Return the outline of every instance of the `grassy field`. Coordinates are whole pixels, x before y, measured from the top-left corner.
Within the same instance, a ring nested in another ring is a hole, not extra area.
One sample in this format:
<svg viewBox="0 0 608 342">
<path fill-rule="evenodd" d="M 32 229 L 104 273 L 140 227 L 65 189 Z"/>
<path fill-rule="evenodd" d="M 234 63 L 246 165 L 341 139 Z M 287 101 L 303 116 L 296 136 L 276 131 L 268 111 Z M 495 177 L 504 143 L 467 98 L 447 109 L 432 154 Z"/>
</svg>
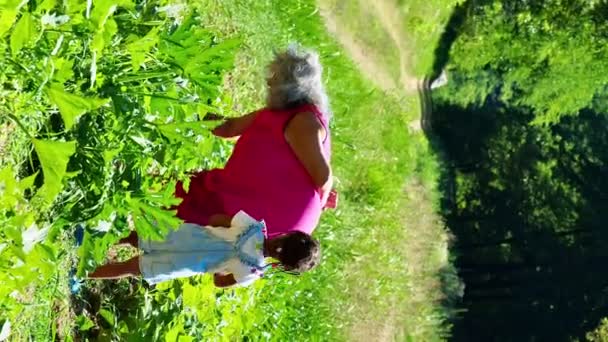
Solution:
<svg viewBox="0 0 608 342">
<path fill-rule="evenodd" d="M 95 334 L 80 334 L 91 339 L 108 340 L 147 335 L 172 340 L 187 336 L 209 340 L 233 340 L 246 336 L 253 340 L 318 340 L 379 341 L 402 340 L 430 341 L 444 339 L 449 332 L 448 310 L 440 305 L 445 296 L 445 281 L 451 274 L 447 251 L 447 235 L 435 214 L 438 197 L 436 186 L 439 165 L 422 133 L 409 127 L 419 117 L 419 104 L 402 83 L 426 72 L 431 65 L 434 45 L 454 1 L 417 2 L 413 4 L 382 2 L 399 10 L 391 20 L 381 16 L 382 8 L 366 8 L 362 2 L 349 2 L 346 11 L 337 11 L 338 1 L 320 1 L 320 11 L 312 1 L 239 1 L 200 0 L 194 5 L 202 17 L 202 25 L 223 39 L 240 38 L 234 69 L 226 76 L 220 106 L 228 115 L 240 115 L 264 104 L 264 69 L 274 50 L 296 41 L 320 51 L 332 104 L 333 164 L 341 197 L 340 210 L 326 214 L 315 234 L 322 242 L 324 254 L 322 265 L 315 271 L 298 278 L 276 275 L 248 289 L 222 291 L 213 289 L 207 278 L 169 283 L 150 290 L 132 281 L 86 283 L 93 295 L 70 302 L 67 286 L 67 270 L 77 252 L 71 245 L 68 229 L 53 239 L 57 249 L 65 250 L 57 260 L 50 281 L 30 286 L 27 292 L 34 297 L 20 300 L 25 305 L 15 310 L 12 339 L 49 340 L 55 333 L 69 340 L 75 329 L 96 330 Z M 1 153 L 3 165 L 24 163 L 30 148 L 26 138 L 7 120 L 4 125 L 13 132 L 9 139 L 0 135 L 0 145 L 11 153 Z M 361 38 L 357 48 L 365 45 L 367 60 L 359 60 L 343 38 L 348 35 Z M 332 37 L 331 22 L 350 23 Z M 388 87 L 374 70 L 384 73 L 392 83 Z M 374 22 L 368 27 L 357 23 L 368 17 Z M 385 25 L 386 21 L 404 23 L 398 27 Z M 85 306 L 76 314 L 74 302 Z M 215 157 L 219 164 L 224 157 Z M 395 37 L 405 37 L 402 43 Z"/>
<path fill-rule="evenodd" d="M 382 80 L 370 70 L 396 76 L 395 83 L 404 78 L 401 72 L 414 75 L 431 66 L 433 43 L 439 38 L 440 29 L 432 30 L 412 43 L 419 45 L 415 53 L 408 54 L 407 59 L 431 59 L 414 63 L 418 69 L 403 69 L 401 51 L 375 10 L 356 7 L 356 2 L 320 1 L 321 18 L 310 4 L 277 4 L 271 1 L 258 1 L 255 6 L 245 2 L 222 3 L 208 1 L 203 3 L 207 23 L 221 32 L 237 33 L 244 39 L 243 50 L 226 88 L 234 102 L 232 110 L 241 113 L 253 109 L 263 101 L 263 69 L 275 48 L 296 41 L 320 50 L 335 117 L 333 124 L 334 144 L 334 166 L 343 200 L 339 213 L 327 215 L 316 233 L 322 241 L 327 241 L 324 263 L 315 282 L 323 290 L 319 292 L 320 304 L 327 306 L 325 319 L 341 323 L 340 335 L 350 340 L 388 340 L 410 336 L 418 340 L 434 340 L 446 333 L 445 314 L 437 303 L 444 296 L 439 273 L 451 273 L 447 256 L 447 236 L 434 212 L 437 201 L 435 186 L 438 165 L 423 135 L 415 129 L 408 129 L 419 116 L 418 102 L 406 90 L 382 86 Z M 405 21 L 408 14 L 424 19 L 430 7 L 409 5 L 399 11 L 397 21 Z M 449 6 L 443 3 L 444 9 L 420 24 L 439 27 L 449 13 Z M 348 32 L 326 32 L 324 26 L 330 26 L 333 19 L 347 24 Z M 351 48 L 366 50 L 367 58 L 361 62 L 348 53 Z M 356 47 L 344 41 L 344 36 L 360 37 Z M 383 50 L 393 55 L 389 59 L 376 58 Z M 406 36 L 405 26 L 398 28 L 400 36 Z M 386 0 L 386 6 L 398 6 Z M 376 20 L 373 26 L 367 18 Z M 342 12 L 334 8 L 342 5 Z"/>
<path fill-rule="evenodd" d="M 403 93 L 413 93 L 416 89 L 416 80 L 428 74 L 434 61 L 434 50 L 442 33 L 451 8 L 462 1 L 433 0 L 429 1 L 396 1 L 392 0 L 368 1 L 323 0 L 318 3 L 330 33 L 334 33 L 345 49 L 356 62 L 364 73 L 368 75 L 380 88 L 390 92 Z"/>
</svg>

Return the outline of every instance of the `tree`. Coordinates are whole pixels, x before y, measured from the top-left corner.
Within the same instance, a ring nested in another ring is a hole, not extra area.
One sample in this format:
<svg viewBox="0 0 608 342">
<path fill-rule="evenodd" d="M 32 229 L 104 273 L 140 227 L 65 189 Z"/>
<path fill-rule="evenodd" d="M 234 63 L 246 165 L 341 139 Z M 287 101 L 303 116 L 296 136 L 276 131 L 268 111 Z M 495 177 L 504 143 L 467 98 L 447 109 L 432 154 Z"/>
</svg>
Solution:
<svg viewBox="0 0 608 342">
<path fill-rule="evenodd" d="M 470 84 L 456 91 L 461 101 L 482 103 L 499 89 L 501 101 L 531 108 L 535 114 L 534 123 L 556 123 L 563 115 L 574 115 L 587 106 L 604 92 L 608 83 L 608 9 L 605 1 L 564 0 L 527 1 L 497 0 L 493 1 L 470 2 L 470 15 L 450 51 L 449 69 Z"/>
</svg>

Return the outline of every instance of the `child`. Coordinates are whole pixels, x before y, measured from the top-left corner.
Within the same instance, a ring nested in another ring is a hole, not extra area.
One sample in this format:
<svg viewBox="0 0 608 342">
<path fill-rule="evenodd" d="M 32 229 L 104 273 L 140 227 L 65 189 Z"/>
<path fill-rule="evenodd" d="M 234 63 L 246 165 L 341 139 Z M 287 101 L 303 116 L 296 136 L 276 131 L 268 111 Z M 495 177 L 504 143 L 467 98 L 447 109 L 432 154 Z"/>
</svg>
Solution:
<svg viewBox="0 0 608 342">
<path fill-rule="evenodd" d="M 263 221 L 256 221 L 241 210 L 232 219 L 225 215 L 213 215 L 209 221 L 210 227 L 187 223 L 182 224 L 177 230 L 169 232 L 163 241 L 156 241 L 140 239 L 135 232 L 120 241 L 142 249 L 144 253 L 125 262 L 108 264 L 97 268 L 88 278 L 113 279 L 131 276 L 142 276 L 148 283 L 153 284 L 177 278 L 187 277 L 204 273 L 214 273 L 214 284 L 218 287 L 226 287 L 234 285 L 249 285 L 259 277 L 267 266 L 264 261 L 267 256 L 277 259 L 284 270 L 294 272 L 304 272 L 314 267 L 319 261 L 320 251 L 318 242 L 309 235 L 299 232 L 293 232 L 269 239 L 265 239 L 265 225 Z"/>
</svg>

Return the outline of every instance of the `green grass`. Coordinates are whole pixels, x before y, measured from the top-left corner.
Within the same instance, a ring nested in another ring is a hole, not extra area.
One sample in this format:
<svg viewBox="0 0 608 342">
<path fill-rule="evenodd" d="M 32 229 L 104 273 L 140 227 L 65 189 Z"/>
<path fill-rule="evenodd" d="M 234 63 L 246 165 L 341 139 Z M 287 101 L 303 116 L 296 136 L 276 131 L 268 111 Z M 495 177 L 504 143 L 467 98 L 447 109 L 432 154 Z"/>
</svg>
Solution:
<svg viewBox="0 0 608 342">
<path fill-rule="evenodd" d="M 412 58 L 411 69 L 416 76 L 423 76 L 431 71 L 434 60 L 434 50 L 439 40 L 451 13 L 452 8 L 457 4 L 463 3 L 465 0 L 438 0 L 414 1 L 398 0 L 397 3 L 405 22 L 403 26 L 403 30 L 410 44 L 409 49 L 412 54 Z"/>
<path fill-rule="evenodd" d="M 67 285 L 71 263 L 75 256 L 75 251 L 70 245 L 70 239 L 64 234 L 58 240 L 56 247 L 64 251 L 57 263 L 57 267 L 45 283 L 39 284 L 31 284 L 25 292 L 16 296 L 24 307 L 12 323 L 12 332 L 11 337 L 13 341 L 40 341 L 47 340 L 52 336 L 67 336 L 71 334 L 73 314 L 70 309 L 70 293 Z"/>
<path fill-rule="evenodd" d="M 439 197 L 435 188 L 439 165 L 422 133 L 408 131 L 408 124 L 419 117 L 418 99 L 398 94 L 388 96 L 368 81 L 336 41 L 326 31 L 314 1 L 247 0 L 199 0 L 194 4 L 202 16 L 203 26 L 225 38 L 239 37 L 242 41 L 234 69 L 226 78 L 222 108 L 227 114 L 240 115 L 264 105 L 265 67 L 272 57 L 273 50 L 296 41 L 320 51 L 334 114 L 332 125 L 333 149 L 333 165 L 341 198 L 340 209 L 325 215 L 315 234 L 323 245 L 323 262 L 316 270 L 297 278 L 278 274 L 250 288 L 224 291 L 214 289 L 208 278 L 171 282 L 151 291 L 127 281 L 88 284 L 99 298 L 99 310 L 92 312 L 91 318 L 100 330 L 100 339 L 120 333 L 121 325 L 113 326 L 98 314 L 102 310 L 141 330 L 130 330 L 130 334 L 136 334 L 150 327 L 160 327 L 161 335 L 179 333 L 209 340 L 238 340 L 245 336 L 253 340 L 321 341 L 385 339 L 430 341 L 442 339 L 448 330 L 445 321 L 447 313 L 438 303 L 443 297 L 438 273 L 449 264 L 446 255 L 446 235 L 433 213 Z M 23 319 L 14 323 L 18 338 L 31 334 L 38 340 L 48 339 L 55 325 L 65 336 L 74 325 L 74 313 L 53 314 L 50 308 L 66 306 L 67 267 L 62 265 L 50 283 L 34 285 L 32 306 L 24 309 Z M 424 27 L 439 27 L 449 12 L 451 1 L 442 1 L 438 17 L 425 17 L 430 9 L 427 1 L 416 1 L 407 6 L 407 13 L 421 19 L 408 22 L 420 37 L 413 53 L 417 58 L 416 70 L 426 69 L 432 62 L 433 43 L 438 38 L 437 29 L 425 34 Z M 15 135 L 9 143 L 20 147 L 2 162 L 14 164 L 27 162 L 27 143 L 19 144 L 26 138 Z M 365 35 L 365 40 L 389 43 L 387 36 L 377 21 Z M 392 75 L 398 75 L 397 63 L 380 59 Z M 59 239 L 58 249 L 70 249 L 67 239 Z M 352 11 L 344 20 L 355 21 L 360 12 Z M 365 29 L 365 25 L 352 25 L 353 34 Z"/>
<path fill-rule="evenodd" d="M 436 284 L 438 275 L 432 272 L 447 264 L 445 234 L 439 222 L 432 222 L 433 226 L 411 227 L 404 220 L 403 208 L 422 199 L 404 197 L 406 180 L 420 179 L 423 185 L 416 189 L 427 194 L 425 210 L 434 210 L 438 199 L 434 189 L 438 166 L 424 137 L 419 133 L 409 133 L 407 123 L 418 118 L 418 102 L 412 97 L 388 97 L 368 82 L 332 37 L 327 34 L 314 6 L 308 2 L 249 1 L 201 1 L 206 24 L 230 36 L 236 32 L 243 38 L 243 47 L 237 60 L 237 68 L 230 74 L 227 90 L 234 102 L 230 109 L 241 114 L 263 105 L 264 67 L 271 57 L 273 49 L 295 41 L 316 49 L 320 52 L 334 112 L 333 132 L 333 165 L 342 199 L 339 212 L 326 214 L 315 234 L 322 241 L 325 254 L 322 266 L 312 274 L 317 306 L 314 312 L 303 311 L 296 314 L 305 319 L 313 331 L 320 331 L 331 322 L 333 336 L 343 340 L 362 339 L 385 324 L 392 337 L 404 337 L 410 333 L 422 340 L 433 340 L 445 334 L 441 309 L 434 300 L 441 296 L 437 290 L 424 290 L 430 296 L 418 313 L 408 309 L 412 294 L 408 285 L 421 286 Z M 417 252 L 422 256 L 429 255 L 427 275 L 417 275 L 414 281 L 407 268 L 408 246 L 426 228 L 424 238 L 430 240 L 430 250 Z M 311 283 L 298 281 L 293 290 L 305 289 Z M 366 33 L 379 35 L 377 41 L 386 40 L 379 29 Z M 425 320 L 427 325 L 412 327 Z M 429 48 L 419 53 L 428 55 Z"/>
<path fill-rule="evenodd" d="M 360 0 L 355 1 L 339 0 L 320 0 L 319 3 L 326 14 L 332 17 L 339 27 L 336 31 L 345 32 L 344 37 L 340 37 L 347 49 L 355 49 L 363 52 L 367 57 L 356 58 L 358 63 L 363 65 L 363 70 L 369 73 L 378 68 L 384 74 L 389 75 L 396 86 L 401 89 L 405 86 L 403 76 L 422 78 L 430 72 L 434 61 L 434 51 L 453 7 L 462 0 L 401 1 L 391 0 L 368 1 Z M 379 75 L 367 74 L 368 78 L 378 80 Z M 365 64 L 376 64 L 367 70 Z M 356 40 L 356 47 L 350 42 L 351 38 Z"/>
<path fill-rule="evenodd" d="M 384 80 L 377 80 L 384 89 L 398 86 L 400 81 L 400 75 L 401 53 L 392 36 L 385 31 L 386 23 L 379 14 L 373 2 L 364 1 L 324 0 L 319 2 L 323 15 L 336 23 L 336 31 L 347 51 L 351 49 L 358 51 L 362 56 L 358 58 L 364 69 L 369 68 L 369 73 L 373 70 L 381 70 L 384 74 L 382 78 L 388 77 L 390 81 L 387 85 Z M 374 80 L 379 75 L 371 75 Z"/>
</svg>

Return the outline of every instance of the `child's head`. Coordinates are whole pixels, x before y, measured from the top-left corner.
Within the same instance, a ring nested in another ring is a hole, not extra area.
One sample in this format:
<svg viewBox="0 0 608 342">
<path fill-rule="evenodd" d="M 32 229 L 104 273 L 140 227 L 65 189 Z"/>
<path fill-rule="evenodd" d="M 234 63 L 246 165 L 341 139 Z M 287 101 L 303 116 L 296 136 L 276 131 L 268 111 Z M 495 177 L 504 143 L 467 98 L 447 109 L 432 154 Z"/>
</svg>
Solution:
<svg viewBox="0 0 608 342">
<path fill-rule="evenodd" d="M 320 251 L 320 246 L 317 240 L 316 240 L 309 235 L 301 232 L 292 232 L 276 238 L 276 244 L 272 247 L 274 248 L 273 255 L 280 263 L 286 271 L 298 272 L 299 273 L 307 271 L 313 268 L 319 263 L 321 254 Z"/>
<path fill-rule="evenodd" d="M 275 53 L 275 59 L 269 64 L 267 81 L 268 87 L 268 107 L 274 109 L 284 109 L 304 104 L 311 104 L 315 105 L 324 113 L 328 113 L 328 103 L 327 96 L 323 87 L 321 78 L 322 68 L 317 53 L 313 51 L 299 49 L 296 45 L 292 45 L 286 50 L 279 53 Z"/>
</svg>

